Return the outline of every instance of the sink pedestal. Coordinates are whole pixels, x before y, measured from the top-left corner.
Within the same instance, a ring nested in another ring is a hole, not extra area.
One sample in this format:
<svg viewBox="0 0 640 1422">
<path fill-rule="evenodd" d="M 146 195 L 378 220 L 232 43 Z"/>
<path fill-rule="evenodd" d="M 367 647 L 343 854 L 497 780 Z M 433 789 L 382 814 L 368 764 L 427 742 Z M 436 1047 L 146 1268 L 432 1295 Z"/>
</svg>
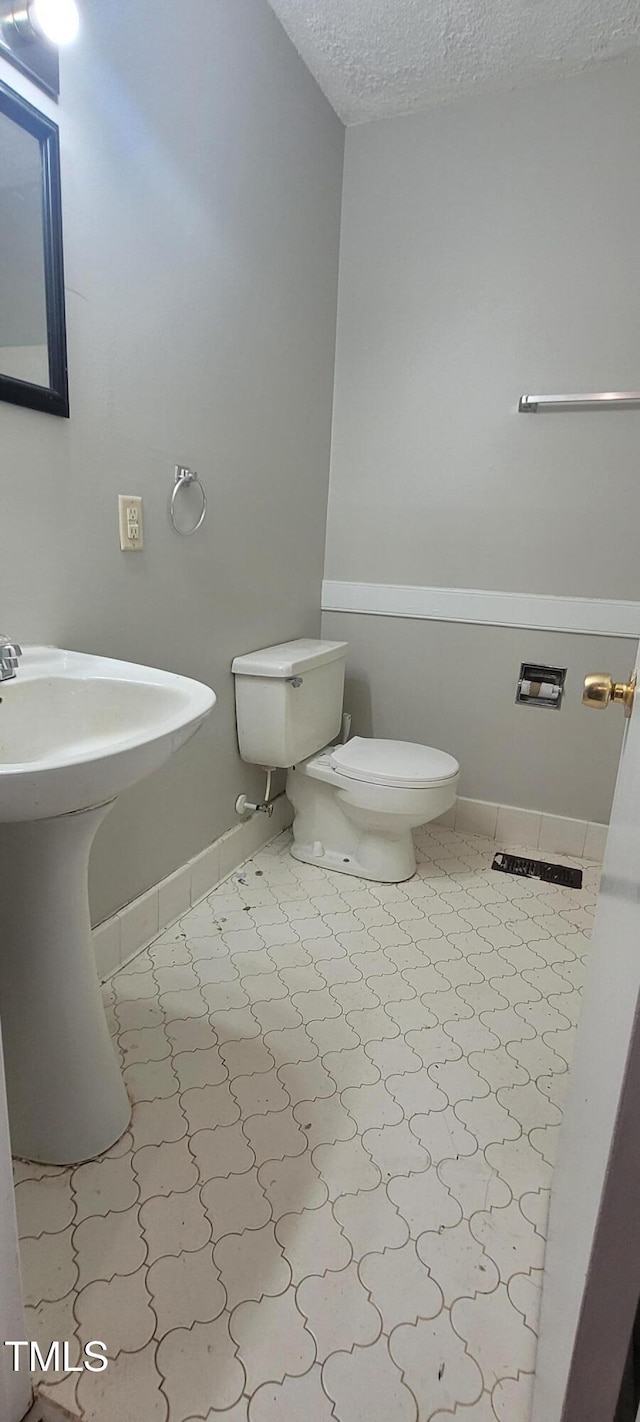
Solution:
<svg viewBox="0 0 640 1422">
<path fill-rule="evenodd" d="M 0 823 L 0 1006 L 12 1148 L 15 1154 L 30 1160 L 53 1164 L 72 1164 L 95 1157 L 110 1147 L 128 1127 L 131 1109 L 108 1029 L 92 949 L 87 886 L 89 853 L 96 830 L 110 807 L 109 803 L 90 810 L 29 822 Z"/>
</svg>

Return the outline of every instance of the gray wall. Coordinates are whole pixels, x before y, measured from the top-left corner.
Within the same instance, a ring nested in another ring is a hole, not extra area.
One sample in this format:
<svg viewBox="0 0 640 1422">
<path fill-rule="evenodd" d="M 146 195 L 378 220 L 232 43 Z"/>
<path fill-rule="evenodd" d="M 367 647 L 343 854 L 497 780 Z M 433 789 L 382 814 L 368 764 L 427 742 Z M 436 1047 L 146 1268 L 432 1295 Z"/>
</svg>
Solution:
<svg viewBox="0 0 640 1422">
<path fill-rule="evenodd" d="M 515 413 L 520 393 L 638 388 L 640 190 L 635 180 L 640 112 L 640 67 L 618 62 L 577 78 L 456 103 L 415 116 L 352 128 L 347 135 L 332 460 L 326 563 L 327 579 L 636 599 L 640 596 L 637 533 L 640 522 L 639 412 L 523 416 Z M 441 678 L 443 747 L 460 718 L 457 647 L 493 689 L 468 703 L 462 792 L 598 820 L 608 810 L 622 728 L 612 713 L 601 727 L 576 701 L 582 669 L 628 671 L 635 645 L 575 637 L 561 639 L 574 697 L 558 715 L 511 708 L 520 659 L 558 659 L 554 638 L 429 624 L 351 618 L 359 669 L 372 685 L 375 705 L 391 701 L 395 641 L 432 677 Z M 419 727 L 426 711 L 422 678 L 407 668 L 402 690 L 405 724 Z M 497 763 L 490 736 L 511 726 L 513 758 Z M 348 620 L 331 615 L 324 627 L 342 636 Z M 557 764 L 579 754 L 584 758 L 558 780 Z"/>
<path fill-rule="evenodd" d="M 60 107 L 71 410 L 69 423 L 5 404 L 0 406 L 1 494 L 0 627 L 22 641 L 50 642 L 169 668 L 210 682 L 220 699 L 207 728 L 160 773 L 123 796 L 102 827 L 93 853 L 91 890 L 94 919 L 100 919 L 194 854 L 235 822 L 234 801 L 241 788 L 254 792 L 262 781 L 237 758 L 230 660 L 238 652 L 317 630 L 329 462 L 343 130 L 264 0 L 182 0 L 179 7 L 148 0 L 84 0 L 82 39 L 63 55 Z M 181 541 L 168 526 L 167 503 L 176 462 L 195 465 L 208 487 L 209 517 L 199 536 Z M 122 555 L 117 544 L 117 493 L 143 494 L 146 547 L 142 554 Z M 5 66 L 0 77 L 17 88 L 15 73 Z"/>
<path fill-rule="evenodd" d="M 623 713 L 615 706 L 605 716 L 581 706 L 582 680 L 591 670 L 610 669 L 622 680 L 633 664 L 636 646 L 627 640 L 439 622 L 419 622 L 408 619 L 326 613 L 322 622 L 325 635 L 350 642 L 345 703 L 353 713 L 356 732 L 432 744 L 453 753 L 462 766 L 459 789 L 462 796 L 604 823 L 608 822 L 623 728 Z M 560 711 L 515 705 L 516 678 L 522 659 L 568 668 L 565 700 Z"/>
</svg>

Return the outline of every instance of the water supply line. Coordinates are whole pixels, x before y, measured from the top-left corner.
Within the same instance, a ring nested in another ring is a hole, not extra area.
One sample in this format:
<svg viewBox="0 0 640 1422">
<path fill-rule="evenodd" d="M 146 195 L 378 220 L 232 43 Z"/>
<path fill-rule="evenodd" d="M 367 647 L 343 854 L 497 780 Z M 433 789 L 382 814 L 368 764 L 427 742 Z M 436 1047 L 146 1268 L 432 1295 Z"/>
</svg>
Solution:
<svg viewBox="0 0 640 1422">
<path fill-rule="evenodd" d="M 275 772 L 274 768 L 266 768 L 266 775 L 265 798 L 260 802 L 250 802 L 245 794 L 241 793 L 237 798 L 235 804 L 235 811 L 240 817 L 254 813 L 263 813 L 271 817 L 277 800 L 285 793 L 282 791 L 272 796 L 271 792 L 273 776 Z M 344 744 L 350 739 L 352 716 L 346 711 L 342 717 L 341 725 L 340 744 Z"/>
<path fill-rule="evenodd" d="M 274 773 L 274 768 L 266 768 L 266 775 L 265 798 L 260 802 L 250 802 L 245 794 L 240 794 L 235 803 L 235 808 L 238 815 L 245 815 L 257 812 L 266 814 L 271 818 L 275 803 L 281 796 L 283 792 L 273 796 L 271 794 L 272 780 Z"/>
</svg>

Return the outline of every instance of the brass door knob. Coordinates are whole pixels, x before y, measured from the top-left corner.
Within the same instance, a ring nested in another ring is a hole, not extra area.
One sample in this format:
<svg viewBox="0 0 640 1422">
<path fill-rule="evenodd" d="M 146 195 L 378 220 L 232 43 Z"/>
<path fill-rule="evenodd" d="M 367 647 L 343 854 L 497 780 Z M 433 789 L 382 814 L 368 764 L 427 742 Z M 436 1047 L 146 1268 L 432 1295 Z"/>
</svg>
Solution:
<svg viewBox="0 0 640 1422">
<path fill-rule="evenodd" d="M 624 707 L 625 717 L 629 717 L 632 711 L 636 685 L 636 673 L 632 674 L 628 682 L 615 683 L 609 674 L 596 673 L 585 677 L 582 700 L 584 705 L 596 709 L 604 709 L 612 702 L 620 702 Z"/>
</svg>

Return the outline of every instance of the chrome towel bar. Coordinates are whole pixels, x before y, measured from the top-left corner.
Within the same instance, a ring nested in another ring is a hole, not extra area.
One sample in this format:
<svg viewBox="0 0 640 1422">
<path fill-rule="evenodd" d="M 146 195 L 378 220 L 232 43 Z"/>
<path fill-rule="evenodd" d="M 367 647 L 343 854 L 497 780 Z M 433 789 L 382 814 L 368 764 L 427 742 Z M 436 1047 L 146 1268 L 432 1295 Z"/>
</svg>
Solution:
<svg viewBox="0 0 640 1422">
<path fill-rule="evenodd" d="M 567 409 L 571 410 L 633 407 L 640 406 L 640 392 L 605 392 L 601 393 L 550 395 L 524 395 L 520 397 L 518 409 L 522 413 L 534 413 L 545 409 L 556 410 Z"/>
</svg>

